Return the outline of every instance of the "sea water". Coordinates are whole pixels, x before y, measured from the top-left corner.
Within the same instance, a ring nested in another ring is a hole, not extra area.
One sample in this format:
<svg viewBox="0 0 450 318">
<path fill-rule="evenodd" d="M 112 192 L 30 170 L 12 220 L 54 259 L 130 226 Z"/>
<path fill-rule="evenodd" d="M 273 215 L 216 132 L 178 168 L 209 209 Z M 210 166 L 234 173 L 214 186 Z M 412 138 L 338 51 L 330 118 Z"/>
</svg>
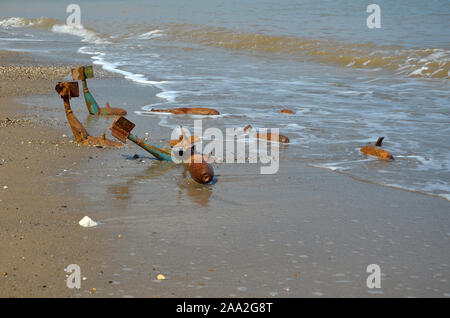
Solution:
<svg viewBox="0 0 450 318">
<path fill-rule="evenodd" d="M 192 129 L 194 117 L 179 117 L 152 113 L 151 108 L 190 107 L 210 107 L 219 110 L 223 115 L 206 119 L 206 126 L 235 127 L 279 128 L 291 141 L 289 146 L 281 149 L 280 159 L 306 161 L 312 166 L 346 174 L 360 180 L 438 196 L 450 200 L 450 103 L 449 99 L 450 33 L 450 2 L 446 0 L 418 1 L 376 1 L 381 10 L 381 29 L 368 29 L 366 8 L 369 2 L 344 0 L 301 1 L 247 0 L 195 0 L 191 1 L 173 0 L 140 1 L 136 0 L 76 1 L 81 9 L 81 27 L 66 26 L 67 4 L 56 0 L 32 1 L 20 0 L 0 4 L 0 49 L 31 52 L 40 56 L 74 63 L 87 57 L 94 64 L 125 78 L 136 85 L 158 88 L 157 103 L 140 103 L 127 110 L 146 118 L 159 118 L 160 128 L 167 131 L 167 135 L 180 124 Z M 387 162 L 363 156 L 358 149 L 381 136 L 385 136 L 384 147 L 394 155 L 395 161 Z M 280 114 L 282 108 L 292 109 L 296 115 Z"/>
</svg>

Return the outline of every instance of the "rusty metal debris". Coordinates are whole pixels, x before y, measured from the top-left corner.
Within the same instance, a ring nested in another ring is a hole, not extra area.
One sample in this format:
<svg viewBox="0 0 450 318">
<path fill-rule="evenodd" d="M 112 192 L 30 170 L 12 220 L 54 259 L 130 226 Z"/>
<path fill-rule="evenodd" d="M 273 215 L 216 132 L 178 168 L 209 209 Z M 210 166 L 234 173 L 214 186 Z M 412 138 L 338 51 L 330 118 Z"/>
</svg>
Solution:
<svg viewBox="0 0 450 318">
<path fill-rule="evenodd" d="M 95 115 L 125 115 L 128 113 L 123 109 L 110 107 L 109 101 L 104 108 L 99 107 L 97 103 L 92 95 L 88 89 L 86 79 L 91 78 L 95 75 L 94 74 L 92 66 L 83 66 L 76 68 L 72 69 L 72 77 L 74 81 L 81 80 L 83 87 L 83 92 L 85 100 L 86 105 L 90 114 Z"/>
<path fill-rule="evenodd" d="M 282 109 L 281 112 L 283 113 L 290 114 L 294 114 L 296 113 L 291 110 L 287 109 Z"/>
<path fill-rule="evenodd" d="M 384 138 L 385 137 L 379 137 L 375 144 L 375 146 L 381 147 L 382 146 L 382 142 Z"/>
<path fill-rule="evenodd" d="M 369 145 L 363 146 L 360 150 L 363 154 L 368 155 L 374 156 L 380 159 L 385 160 L 393 160 L 394 158 L 391 153 L 385 150 L 380 148 L 381 145 L 384 138 L 385 137 L 380 137 L 375 144 L 375 146 Z"/>
<path fill-rule="evenodd" d="M 290 142 L 289 138 L 281 134 L 278 134 L 278 138 L 277 139 L 277 135 L 270 133 L 257 133 L 256 136 L 256 138 L 279 142 L 282 143 L 288 143 Z"/>
<path fill-rule="evenodd" d="M 175 162 L 172 157 L 172 150 L 167 148 L 144 141 L 140 138 L 130 133 L 136 125 L 124 117 L 120 117 L 116 118 L 110 128 L 113 136 L 125 143 L 127 139 L 132 141 L 145 150 L 149 152 L 158 159 L 170 162 Z M 196 181 L 203 184 L 208 183 L 214 178 L 214 171 L 211 165 L 208 164 L 201 154 L 192 154 L 188 160 L 183 163 L 187 163 L 187 167 L 192 178 Z M 186 137 L 182 129 L 183 139 L 181 137 L 179 142 L 182 146 L 180 153 L 182 157 L 184 152 L 188 153 L 193 148 L 190 142 L 192 139 Z"/>
<path fill-rule="evenodd" d="M 162 109 L 154 109 L 150 110 L 153 112 L 157 112 L 170 113 L 178 115 L 190 114 L 199 115 L 217 115 L 221 114 L 217 110 L 209 108 L 204 108 L 199 107 L 195 108 L 182 108 Z"/>
<path fill-rule="evenodd" d="M 204 184 L 211 182 L 214 176 L 214 171 L 211 165 L 206 162 L 204 156 L 199 154 L 193 154 L 190 159 L 188 163 L 188 170 L 191 176 L 195 181 L 199 183 Z"/>
<path fill-rule="evenodd" d="M 276 135 L 271 133 L 259 133 L 257 132 L 255 136 L 255 138 L 259 139 L 263 139 L 271 141 L 274 141 L 282 143 L 288 143 L 290 142 L 289 138 L 281 134 Z M 254 128 L 249 124 L 244 129 L 243 127 L 244 132 L 246 132 Z"/>
<path fill-rule="evenodd" d="M 94 137 L 90 136 L 84 127 L 73 113 L 70 104 L 70 99 L 79 96 L 79 90 L 77 82 L 60 82 L 55 87 L 56 91 L 60 94 L 64 102 L 65 111 L 67 119 L 72 130 L 74 136 L 77 142 L 87 145 L 99 146 L 106 147 L 121 147 L 123 144 L 110 140 L 106 139 L 104 132 L 102 137 Z"/>
</svg>

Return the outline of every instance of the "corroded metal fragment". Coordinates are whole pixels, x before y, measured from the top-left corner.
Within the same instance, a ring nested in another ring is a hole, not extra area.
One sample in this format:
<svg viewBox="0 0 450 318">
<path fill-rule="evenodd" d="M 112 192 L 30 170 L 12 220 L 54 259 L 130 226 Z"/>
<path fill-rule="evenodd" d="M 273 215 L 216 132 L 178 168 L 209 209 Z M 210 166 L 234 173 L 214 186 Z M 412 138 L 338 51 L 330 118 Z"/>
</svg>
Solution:
<svg viewBox="0 0 450 318">
<path fill-rule="evenodd" d="M 110 128 L 111 130 L 111 134 L 122 142 L 125 143 L 135 125 L 135 124 L 128 120 L 124 117 L 120 116 L 122 117 L 117 117 L 112 124 Z"/>
<path fill-rule="evenodd" d="M 60 94 L 64 102 L 66 117 L 68 121 L 75 138 L 77 142 L 87 145 L 99 146 L 104 147 L 121 147 L 123 144 L 110 140 L 106 139 L 104 133 L 101 138 L 89 136 L 89 134 L 81 123 L 73 113 L 70 104 L 70 98 L 79 96 L 78 83 L 76 82 L 60 82 L 55 86 L 56 91 Z"/>
<path fill-rule="evenodd" d="M 256 138 L 260 139 L 264 139 L 272 141 L 274 141 L 282 143 L 288 143 L 290 142 L 289 138 L 281 134 L 278 134 L 278 139 L 277 136 L 275 134 L 269 133 L 257 133 L 256 136 Z"/>
<path fill-rule="evenodd" d="M 385 150 L 371 145 L 365 145 L 367 146 L 363 146 L 360 150 L 363 154 L 374 156 L 384 160 L 390 160 L 394 159 L 392 155 L 392 154 Z"/>
<path fill-rule="evenodd" d="M 211 165 L 206 162 L 203 155 L 197 154 L 193 154 L 188 164 L 188 170 L 192 178 L 199 183 L 204 184 L 208 183 L 212 181 L 214 176 L 214 171 Z"/>
<path fill-rule="evenodd" d="M 375 146 L 381 147 L 382 146 L 382 142 L 384 138 L 385 137 L 379 137 L 375 144 Z"/>
<path fill-rule="evenodd" d="M 131 133 L 132 130 L 136 125 L 124 117 L 119 117 L 114 120 L 110 128 L 112 135 L 121 141 L 125 143 L 127 139 L 132 141 L 142 148 L 149 152 L 157 158 L 161 160 L 172 162 L 171 150 L 165 148 L 151 143 L 146 142 Z"/>
<path fill-rule="evenodd" d="M 96 101 L 90 92 L 87 85 L 86 79 L 94 77 L 93 69 L 92 66 L 83 66 L 72 69 L 72 74 L 73 80 L 81 80 L 83 87 L 83 92 L 85 100 L 86 105 L 90 114 L 95 115 L 126 115 L 126 110 L 120 108 L 116 108 L 110 107 L 109 101 L 106 103 L 106 107 L 103 108 L 99 107 Z"/>
<path fill-rule="evenodd" d="M 156 157 L 157 159 L 172 162 L 178 162 L 172 158 L 172 150 L 144 141 L 131 133 L 132 130 L 136 125 L 124 117 L 117 117 L 114 121 L 110 128 L 113 136 L 125 143 L 127 138 L 132 141 Z M 202 155 L 194 154 L 189 157 L 184 163 L 186 163 L 191 176 L 194 180 L 202 184 L 210 182 L 214 176 L 214 172 L 212 166 L 208 164 Z M 191 138 L 187 138 L 182 127 L 182 138 L 175 141 L 181 145 L 181 151 L 184 153 L 187 149 L 191 150 L 191 142 L 194 141 L 196 136 L 192 136 Z"/>
</svg>

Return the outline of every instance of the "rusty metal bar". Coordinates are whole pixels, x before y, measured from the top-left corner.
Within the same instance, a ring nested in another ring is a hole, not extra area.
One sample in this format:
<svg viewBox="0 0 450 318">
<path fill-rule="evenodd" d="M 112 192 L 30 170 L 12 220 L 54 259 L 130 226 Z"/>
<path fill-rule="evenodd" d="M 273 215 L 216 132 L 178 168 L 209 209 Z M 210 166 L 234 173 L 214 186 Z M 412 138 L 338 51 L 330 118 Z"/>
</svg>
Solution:
<svg viewBox="0 0 450 318">
<path fill-rule="evenodd" d="M 94 137 L 90 136 L 84 127 L 81 123 L 73 113 L 70 104 L 70 99 L 73 97 L 78 97 L 79 95 L 78 82 L 59 82 L 55 88 L 60 95 L 64 102 L 64 106 L 67 119 L 77 142 L 84 143 L 82 144 L 88 145 L 112 147 L 119 147 L 123 146 L 119 143 L 105 138 L 105 134 L 101 137 Z"/>
<path fill-rule="evenodd" d="M 72 69 L 72 74 L 73 80 L 81 80 L 82 82 L 84 99 L 88 110 L 91 115 L 126 115 L 127 112 L 123 109 L 110 107 L 109 103 L 106 103 L 106 107 L 103 108 L 99 107 L 95 99 L 88 89 L 86 78 L 94 78 L 93 66 L 82 66 L 77 68 Z"/>
</svg>

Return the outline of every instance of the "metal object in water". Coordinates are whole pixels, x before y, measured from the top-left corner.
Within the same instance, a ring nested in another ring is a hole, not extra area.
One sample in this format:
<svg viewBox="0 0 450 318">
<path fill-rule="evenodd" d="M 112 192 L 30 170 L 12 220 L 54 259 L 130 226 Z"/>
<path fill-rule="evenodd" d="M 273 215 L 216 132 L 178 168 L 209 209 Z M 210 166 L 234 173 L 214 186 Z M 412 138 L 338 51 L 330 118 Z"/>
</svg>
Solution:
<svg viewBox="0 0 450 318">
<path fill-rule="evenodd" d="M 74 135 L 76 141 L 82 143 L 86 145 L 91 145 L 105 147 L 119 147 L 123 146 L 119 143 L 111 140 L 106 139 L 104 132 L 102 137 L 94 137 L 90 136 L 84 127 L 81 123 L 73 113 L 70 104 L 70 99 L 74 97 L 78 97 L 79 93 L 78 82 L 60 82 L 56 85 L 55 89 L 60 95 L 64 102 L 65 111 L 67 119 Z"/>
<path fill-rule="evenodd" d="M 130 133 L 136 125 L 124 117 L 120 117 L 115 119 L 110 128 L 113 136 L 125 143 L 127 139 L 132 141 L 145 150 L 149 152 L 158 159 L 170 162 L 175 162 L 172 157 L 172 150 L 147 142 Z M 192 178 L 196 181 L 203 184 L 208 183 L 214 178 L 214 171 L 211 165 L 210 165 L 204 160 L 202 155 L 196 154 L 191 156 L 187 162 L 187 167 Z M 186 141 L 189 139 L 185 137 L 183 131 L 184 140 Z"/>
<path fill-rule="evenodd" d="M 363 146 L 360 150 L 363 154 L 368 155 L 374 156 L 380 159 L 387 160 L 394 160 L 394 159 L 393 155 L 389 152 L 381 148 L 384 137 L 379 137 L 375 144 L 375 146 L 369 145 Z"/>
<path fill-rule="evenodd" d="M 109 103 L 107 102 L 104 108 L 99 107 L 96 101 L 90 92 L 87 85 L 86 79 L 95 77 L 94 76 L 93 66 L 83 66 L 76 68 L 72 69 L 72 74 L 73 80 L 81 80 L 83 87 L 83 92 L 85 100 L 86 105 L 90 114 L 95 115 L 126 115 L 127 112 L 123 109 L 110 107 Z"/>
</svg>

